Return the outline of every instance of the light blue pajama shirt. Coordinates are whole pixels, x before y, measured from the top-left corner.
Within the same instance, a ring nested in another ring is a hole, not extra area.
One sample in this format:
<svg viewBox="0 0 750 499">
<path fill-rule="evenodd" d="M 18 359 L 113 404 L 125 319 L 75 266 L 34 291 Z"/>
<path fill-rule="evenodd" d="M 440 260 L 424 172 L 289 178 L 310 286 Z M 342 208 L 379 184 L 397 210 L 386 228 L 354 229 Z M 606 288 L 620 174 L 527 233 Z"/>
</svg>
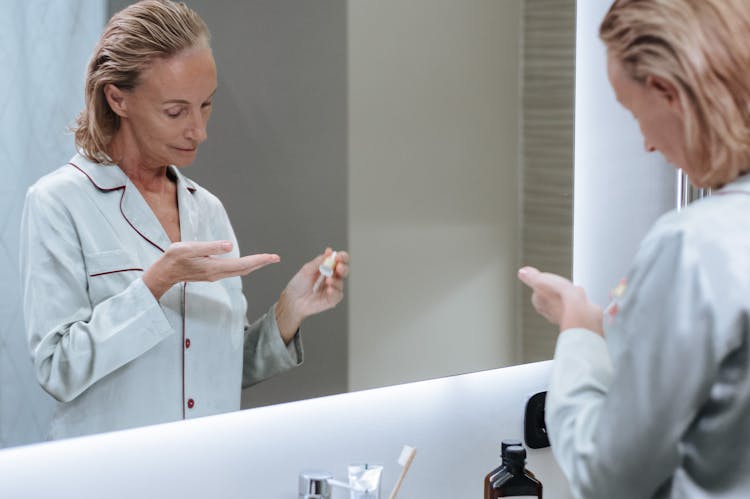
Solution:
<svg viewBox="0 0 750 499">
<path fill-rule="evenodd" d="M 212 282 L 177 283 L 157 301 L 142 280 L 142 276 L 170 244 L 167 234 L 141 194 L 119 167 L 96 164 L 77 154 L 71 162 L 37 181 L 27 192 L 21 231 L 21 265 L 24 313 L 29 346 L 38 381 L 58 402 L 49 437 L 63 438 L 215 414 L 240 409 L 241 388 L 301 364 L 303 355 L 300 333 L 287 345 L 281 340 L 273 309 L 249 326 L 245 317 L 247 306 L 239 276 Z M 239 257 L 237 241 L 224 208 L 216 197 L 170 166 L 169 174 L 176 182 L 182 241 L 231 240 L 235 246 L 227 256 Z"/>
<path fill-rule="evenodd" d="M 613 301 L 604 312 L 604 338 L 581 328 L 562 332 L 558 339 L 547 403 L 546 418 L 553 451 L 577 498 L 750 498 L 750 294 L 750 175 L 746 175 L 679 212 L 665 214 L 642 242 L 630 272 L 613 293 Z"/>
</svg>

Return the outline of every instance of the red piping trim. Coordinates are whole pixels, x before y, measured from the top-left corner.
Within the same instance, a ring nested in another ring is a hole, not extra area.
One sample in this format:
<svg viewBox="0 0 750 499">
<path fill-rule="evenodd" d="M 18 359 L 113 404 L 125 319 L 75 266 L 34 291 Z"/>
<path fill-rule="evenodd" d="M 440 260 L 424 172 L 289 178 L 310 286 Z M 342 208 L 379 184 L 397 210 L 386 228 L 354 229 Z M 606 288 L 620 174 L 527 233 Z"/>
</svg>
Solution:
<svg viewBox="0 0 750 499">
<path fill-rule="evenodd" d="M 105 188 L 100 186 L 82 169 L 72 162 L 67 163 L 74 167 L 84 174 L 95 187 L 105 192 L 110 192 L 116 190 L 123 189 L 125 188 L 125 184 L 115 187 L 109 188 Z"/>
<path fill-rule="evenodd" d="M 159 246 L 159 245 L 152 241 L 139 231 L 127 217 L 124 213 L 122 207 L 122 203 L 124 198 L 124 194 L 126 189 L 124 186 L 122 189 L 122 193 L 119 206 L 121 213 L 123 217 L 133 229 L 136 232 L 145 240 L 164 254 L 164 249 Z"/>
<path fill-rule="evenodd" d="M 119 206 L 121 214 L 131 227 L 136 232 L 146 241 L 163 253 L 164 249 L 152 241 L 137 229 L 124 213 L 122 207 L 124 196 L 126 189 L 125 185 L 109 188 L 100 187 L 86 172 L 72 162 L 68 163 L 77 169 L 87 177 L 96 188 L 104 192 L 110 192 L 116 190 L 121 190 L 122 192 Z"/>
<path fill-rule="evenodd" d="M 130 268 L 126 269 L 120 269 L 106 272 L 102 272 L 88 275 L 92 277 L 100 276 L 110 274 L 122 272 L 135 271 L 143 271 L 143 269 L 141 268 Z"/>
</svg>

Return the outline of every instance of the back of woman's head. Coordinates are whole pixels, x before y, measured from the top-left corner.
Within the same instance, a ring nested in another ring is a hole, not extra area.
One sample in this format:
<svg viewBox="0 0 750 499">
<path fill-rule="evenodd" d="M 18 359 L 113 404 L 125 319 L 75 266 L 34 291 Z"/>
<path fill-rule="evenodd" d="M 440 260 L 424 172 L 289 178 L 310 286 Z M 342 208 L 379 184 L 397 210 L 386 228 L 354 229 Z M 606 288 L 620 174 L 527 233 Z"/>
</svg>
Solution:
<svg viewBox="0 0 750 499">
<path fill-rule="evenodd" d="M 155 58 L 168 58 L 184 50 L 200 44 L 209 44 L 210 36 L 207 26 L 197 13 L 182 3 L 169 0 L 143 0 L 130 6 L 115 14 L 107 24 L 88 65 L 85 86 L 85 107 L 77 119 L 77 125 L 74 129 L 76 144 L 80 152 L 92 161 L 99 163 L 110 163 L 107 147 L 120 125 L 120 117 L 109 108 L 104 92 L 105 86 L 110 83 L 123 90 L 130 90 L 138 86 L 140 76 Z"/>
<path fill-rule="evenodd" d="M 633 79 L 643 83 L 648 75 L 663 78 L 677 89 L 684 116 L 688 161 L 695 164 L 698 171 L 706 172 L 700 179 L 690 179 L 701 186 L 716 187 L 724 184 L 750 169 L 750 46 L 747 40 L 750 29 L 750 0 L 616 0 L 600 25 L 600 35 L 610 53 Z"/>
</svg>

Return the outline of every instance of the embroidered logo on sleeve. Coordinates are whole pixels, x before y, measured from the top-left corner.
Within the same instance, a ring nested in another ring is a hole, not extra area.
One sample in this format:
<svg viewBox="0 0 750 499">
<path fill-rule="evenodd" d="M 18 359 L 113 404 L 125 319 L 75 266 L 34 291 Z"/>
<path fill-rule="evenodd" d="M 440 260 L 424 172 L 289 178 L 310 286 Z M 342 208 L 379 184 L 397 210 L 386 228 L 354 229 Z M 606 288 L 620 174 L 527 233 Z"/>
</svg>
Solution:
<svg viewBox="0 0 750 499">
<path fill-rule="evenodd" d="M 618 298 L 623 296 L 627 288 L 627 278 L 622 278 L 616 287 L 611 290 L 609 296 L 611 300 L 610 304 L 606 308 L 604 312 L 607 318 L 609 323 L 611 324 L 619 311 L 619 307 L 617 302 Z"/>
<path fill-rule="evenodd" d="M 610 295 L 610 299 L 615 299 L 621 297 L 624 293 L 627 288 L 627 278 L 622 278 L 616 287 L 611 290 Z"/>
</svg>

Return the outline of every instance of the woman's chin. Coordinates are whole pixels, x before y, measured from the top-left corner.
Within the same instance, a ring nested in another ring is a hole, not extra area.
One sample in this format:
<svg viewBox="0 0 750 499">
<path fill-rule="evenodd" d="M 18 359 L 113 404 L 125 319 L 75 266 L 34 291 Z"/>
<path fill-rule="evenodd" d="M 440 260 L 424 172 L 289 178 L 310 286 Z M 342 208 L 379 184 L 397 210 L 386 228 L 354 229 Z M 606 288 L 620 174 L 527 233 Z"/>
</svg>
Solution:
<svg viewBox="0 0 750 499">
<path fill-rule="evenodd" d="M 197 149 L 195 149 L 188 151 L 178 149 L 178 154 L 172 154 L 170 164 L 171 164 L 177 167 L 184 167 L 188 166 L 194 162 L 197 153 Z"/>
</svg>

